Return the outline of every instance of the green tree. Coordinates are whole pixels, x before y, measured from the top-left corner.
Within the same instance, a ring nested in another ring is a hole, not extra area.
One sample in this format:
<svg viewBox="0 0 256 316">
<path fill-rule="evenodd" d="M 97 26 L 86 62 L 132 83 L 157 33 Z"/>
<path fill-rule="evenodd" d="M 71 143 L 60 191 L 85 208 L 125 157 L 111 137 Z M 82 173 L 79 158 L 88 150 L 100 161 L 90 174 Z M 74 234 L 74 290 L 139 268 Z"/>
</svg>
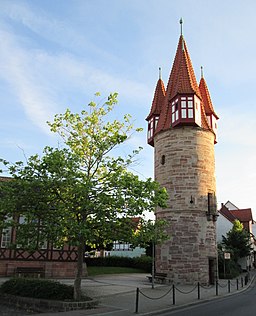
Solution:
<svg viewBox="0 0 256 316">
<path fill-rule="evenodd" d="M 234 261 L 237 263 L 238 259 L 250 255 L 250 236 L 248 231 L 243 228 L 243 224 L 238 220 L 235 220 L 232 229 L 227 233 L 226 237 L 222 236 L 223 240 L 222 243 L 227 251 L 230 251 L 233 256 Z"/>
<path fill-rule="evenodd" d="M 18 225 L 17 243 L 34 250 L 47 239 L 59 246 L 66 242 L 77 246 L 78 255 L 76 275 L 74 285 L 74 299 L 81 299 L 81 282 L 85 245 L 94 243 L 98 240 L 104 240 L 108 243 L 117 239 L 125 232 L 130 237 L 133 231 L 129 219 L 133 216 L 142 215 L 145 210 L 152 211 L 158 206 L 165 207 L 167 196 L 166 190 L 150 179 L 144 181 L 132 173 L 128 169 L 134 162 L 141 148 L 124 157 L 119 156 L 115 150 L 133 134 L 142 130 L 133 128 L 130 115 L 125 115 L 122 121 L 110 120 L 109 116 L 117 102 L 117 94 L 111 94 L 103 104 L 89 103 L 89 110 L 83 110 L 80 114 L 72 113 L 69 109 L 63 114 L 56 115 L 52 123 L 48 123 L 52 131 L 59 134 L 65 143 L 63 148 L 46 147 L 42 156 L 36 155 L 30 157 L 25 164 L 19 162 L 12 164 L 2 159 L 2 163 L 6 166 L 13 180 L 1 184 L 2 201 L 0 205 L 0 215 L 6 219 L 5 225 L 13 225 L 13 214 L 21 214 L 25 217 L 23 223 Z"/>
</svg>

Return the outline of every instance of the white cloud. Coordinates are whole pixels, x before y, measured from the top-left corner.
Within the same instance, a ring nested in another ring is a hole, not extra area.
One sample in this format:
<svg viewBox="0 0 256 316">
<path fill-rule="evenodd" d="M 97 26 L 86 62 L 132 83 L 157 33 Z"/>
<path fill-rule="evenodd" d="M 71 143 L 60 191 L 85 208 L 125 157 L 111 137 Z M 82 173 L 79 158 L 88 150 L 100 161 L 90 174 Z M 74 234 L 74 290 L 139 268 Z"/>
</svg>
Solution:
<svg viewBox="0 0 256 316">
<path fill-rule="evenodd" d="M 32 122 L 43 130 L 48 132 L 48 128 L 45 123 L 47 119 L 53 115 L 55 106 L 54 101 L 49 98 L 49 94 L 46 87 L 41 84 L 38 74 L 34 70 L 34 57 L 32 53 L 25 52 L 22 48 L 18 46 L 15 37 L 2 29 L 0 32 L 1 41 L 0 54 L 0 70 L 1 68 L 0 76 L 9 83 L 23 107 L 26 114 Z"/>
</svg>

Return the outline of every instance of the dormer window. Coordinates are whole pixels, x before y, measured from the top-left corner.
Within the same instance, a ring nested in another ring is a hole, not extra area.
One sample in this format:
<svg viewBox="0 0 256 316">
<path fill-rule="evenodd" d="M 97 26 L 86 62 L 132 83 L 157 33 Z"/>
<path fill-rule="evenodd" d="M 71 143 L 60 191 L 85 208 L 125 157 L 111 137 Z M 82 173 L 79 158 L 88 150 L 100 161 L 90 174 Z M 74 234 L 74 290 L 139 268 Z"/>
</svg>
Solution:
<svg viewBox="0 0 256 316">
<path fill-rule="evenodd" d="M 156 130 L 159 119 L 159 116 L 156 116 L 155 119 L 155 130 Z"/>
<path fill-rule="evenodd" d="M 184 119 L 189 118 L 187 119 L 192 119 L 194 118 L 193 103 L 193 97 L 181 97 L 181 118 Z"/>
<path fill-rule="evenodd" d="M 148 123 L 148 139 L 149 139 L 153 138 L 155 131 L 156 130 L 159 119 L 159 116 L 158 115 L 156 116 L 151 117 Z"/>
<path fill-rule="evenodd" d="M 176 100 L 171 103 L 172 109 L 172 123 L 175 123 L 179 118 L 179 111 L 178 100 L 179 102 L 178 97 Z"/>
<path fill-rule="evenodd" d="M 179 124 L 187 124 L 185 123 L 191 124 L 195 123 L 195 117 L 194 100 L 194 96 L 190 95 L 191 96 L 183 96 L 185 95 L 176 97 L 176 99 L 171 102 L 172 121 L 172 125 L 173 127 Z"/>
<path fill-rule="evenodd" d="M 153 117 L 149 120 L 148 127 L 148 139 L 152 138 L 153 137 L 154 123 Z"/>
</svg>

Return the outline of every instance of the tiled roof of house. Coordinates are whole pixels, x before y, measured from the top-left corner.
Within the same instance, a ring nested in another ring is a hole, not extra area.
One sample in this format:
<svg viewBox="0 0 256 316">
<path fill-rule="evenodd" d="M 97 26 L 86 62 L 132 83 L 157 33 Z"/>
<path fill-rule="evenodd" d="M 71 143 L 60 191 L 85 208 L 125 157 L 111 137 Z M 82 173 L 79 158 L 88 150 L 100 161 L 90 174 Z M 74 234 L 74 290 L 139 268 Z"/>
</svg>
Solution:
<svg viewBox="0 0 256 316">
<path fill-rule="evenodd" d="M 235 216 L 240 222 L 246 222 L 253 221 L 252 213 L 251 208 L 246 208 L 248 209 L 231 210 L 230 211 L 234 217 Z"/>
<path fill-rule="evenodd" d="M 156 86 L 156 87 L 152 104 L 150 113 L 146 119 L 147 121 L 149 118 L 149 117 L 155 114 L 156 115 L 160 115 L 161 110 L 163 103 L 164 105 L 165 92 L 166 94 L 164 83 L 160 77 L 159 79 Z"/>
<path fill-rule="evenodd" d="M 0 182 L 4 182 L 9 181 L 13 178 L 9 177 L 6 177 L 0 176 Z"/>
<path fill-rule="evenodd" d="M 238 220 L 243 223 L 253 221 L 252 212 L 251 208 L 244 209 L 230 210 L 224 205 L 223 205 L 219 212 L 231 222 L 234 222 L 234 220 Z"/>
<path fill-rule="evenodd" d="M 221 214 L 232 223 L 237 219 L 225 205 L 223 205 L 219 211 L 220 215 Z"/>
</svg>

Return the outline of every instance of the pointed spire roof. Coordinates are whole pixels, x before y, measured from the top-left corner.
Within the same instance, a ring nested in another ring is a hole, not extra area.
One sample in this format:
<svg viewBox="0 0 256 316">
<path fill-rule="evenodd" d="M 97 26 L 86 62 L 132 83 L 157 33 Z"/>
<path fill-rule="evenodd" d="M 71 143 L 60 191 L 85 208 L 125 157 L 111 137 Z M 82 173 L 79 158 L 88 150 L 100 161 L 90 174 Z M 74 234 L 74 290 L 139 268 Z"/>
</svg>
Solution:
<svg viewBox="0 0 256 316">
<path fill-rule="evenodd" d="M 166 95 L 165 102 L 159 121 L 156 132 L 163 130 L 169 129 L 171 125 L 171 108 L 168 103 L 178 94 L 196 94 L 201 100 L 201 96 L 200 92 L 195 75 L 190 57 L 188 51 L 186 43 L 182 34 L 179 39 L 178 45 L 170 76 L 169 79 L 166 91 Z M 206 117 L 203 121 L 206 120 L 205 125 L 209 126 L 208 125 Z"/>
<path fill-rule="evenodd" d="M 199 85 L 199 87 L 203 102 L 206 115 L 211 115 L 213 114 L 217 119 L 219 118 L 215 112 L 212 104 L 209 91 L 205 80 L 202 72 L 202 76 Z"/>
<path fill-rule="evenodd" d="M 146 120 L 150 120 L 148 119 L 153 115 L 160 115 L 163 104 L 164 104 L 165 96 L 166 93 L 164 83 L 161 78 L 161 73 L 159 73 L 159 78 L 156 86 L 153 100 L 150 112 Z M 160 68 L 159 69 L 160 71 Z"/>
<path fill-rule="evenodd" d="M 192 64 L 184 37 L 181 34 L 179 41 L 177 49 L 175 58 L 173 64 L 172 69 L 167 87 L 167 94 L 169 99 L 174 98 L 179 92 L 180 94 L 195 93 L 200 99 L 201 97 L 199 89 L 193 68 Z"/>
</svg>

